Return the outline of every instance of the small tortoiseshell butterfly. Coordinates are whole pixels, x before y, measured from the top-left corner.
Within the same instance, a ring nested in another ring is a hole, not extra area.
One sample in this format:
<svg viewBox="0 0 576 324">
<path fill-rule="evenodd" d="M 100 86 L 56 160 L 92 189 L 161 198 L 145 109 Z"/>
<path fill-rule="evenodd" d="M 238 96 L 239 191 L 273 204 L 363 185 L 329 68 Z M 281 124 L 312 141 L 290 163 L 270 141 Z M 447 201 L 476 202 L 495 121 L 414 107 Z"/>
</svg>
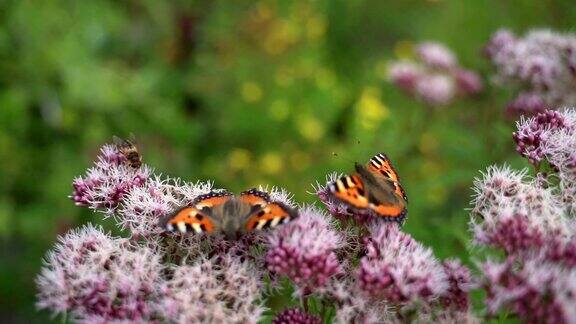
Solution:
<svg viewBox="0 0 576 324">
<path fill-rule="evenodd" d="M 190 206 L 185 207 L 168 216 L 161 224 L 167 231 L 185 233 L 223 233 L 227 238 L 235 239 L 244 234 L 256 230 L 262 230 L 275 227 L 295 219 L 298 215 L 296 210 L 278 201 L 272 201 L 267 193 L 254 189 L 250 189 L 236 196 L 228 192 L 213 192 L 197 197 Z"/>
<path fill-rule="evenodd" d="M 356 173 L 341 177 L 329 185 L 328 189 L 335 198 L 345 203 L 354 209 L 359 210 L 371 210 L 378 216 L 391 220 L 402 222 L 406 216 L 407 211 L 406 206 L 408 201 L 404 191 L 399 182 L 399 178 L 389 159 L 385 154 L 379 153 L 370 159 L 367 165 L 355 164 Z"/>
</svg>

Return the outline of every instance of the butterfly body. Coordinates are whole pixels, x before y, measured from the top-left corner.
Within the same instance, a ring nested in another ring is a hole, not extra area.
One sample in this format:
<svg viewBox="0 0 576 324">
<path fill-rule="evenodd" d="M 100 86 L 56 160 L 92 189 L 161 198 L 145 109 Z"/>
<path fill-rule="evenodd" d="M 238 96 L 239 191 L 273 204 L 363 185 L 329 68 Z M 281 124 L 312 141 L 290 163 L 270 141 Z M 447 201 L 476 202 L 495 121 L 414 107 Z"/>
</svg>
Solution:
<svg viewBox="0 0 576 324">
<path fill-rule="evenodd" d="M 354 210 L 361 211 L 371 211 L 377 216 L 382 217 L 387 220 L 403 221 L 406 215 L 407 198 L 403 189 L 400 184 L 398 175 L 392 166 L 389 159 L 383 153 L 375 155 L 365 166 L 356 162 L 355 167 L 356 173 L 344 176 L 329 184 L 329 191 L 335 198 L 348 205 Z"/>
<path fill-rule="evenodd" d="M 267 193 L 252 189 L 235 196 L 227 192 L 213 192 L 199 197 L 189 206 L 182 208 L 166 218 L 162 224 L 168 232 L 193 233 L 224 234 L 225 238 L 236 239 L 251 231 L 267 229 L 287 222 L 297 217 L 296 210 L 280 202 L 271 201 Z"/>
</svg>

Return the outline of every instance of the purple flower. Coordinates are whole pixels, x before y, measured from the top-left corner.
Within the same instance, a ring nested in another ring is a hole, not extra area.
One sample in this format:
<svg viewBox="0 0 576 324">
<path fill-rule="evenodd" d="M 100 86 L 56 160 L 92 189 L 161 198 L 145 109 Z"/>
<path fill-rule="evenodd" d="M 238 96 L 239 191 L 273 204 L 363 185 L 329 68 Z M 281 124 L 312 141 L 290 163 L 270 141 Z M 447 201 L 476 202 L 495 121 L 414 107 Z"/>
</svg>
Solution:
<svg viewBox="0 0 576 324">
<path fill-rule="evenodd" d="M 307 313 L 297 308 L 290 308 L 292 309 L 287 309 L 278 314 L 272 321 L 273 324 L 318 324 L 323 323 L 319 317 Z"/>
<path fill-rule="evenodd" d="M 484 88 L 483 82 L 479 75 L 474 71 L 462 69 L 458 69 L 455 73 L 455 79 L 457 87 L 461 93 L 469 95 L 477 94 L 482 92 Z"/>
<path fill-rule="evenodd" d="M 445 294 L 440 298 L 441 302 L 445 308 L 453 308 L 458 311 L 465 312 L 469 309 L 470 304 L 469 291 L 474 287 L 472 275 L 469 269 L 463 265 L 459 260 L 456 259 L 452 260 L 446 260 L 442 263 L 447 279 L 449 287 Z"/>
<path fill-rule="evenodd" d="M 526 260 L 518 267 L 512 258 L 502 263 L 487 262 L 482 265 L 486 279 L 483 284 L 488 294 L 487 299 L 488 310 L 493 314 L 502 308 L 507 308 L 518 314 L 523 322 L 534 323 L 571 323 L 576 321 L 576 270 L 568 270 L 554 264 L 546 262 L 538 258 Z"/>
<path fill-rule="evenodd" d="M 424 73 L 421 67 L 414 63 L 401 61 L 391 64 L 389 71 L 389 77 L 391 81 L 397 86 L 404 91 L 408 93 L 413 93 L 415 89 L 417 83 Z"/>
<path fill-rule="evenodd" d="M 551 132 L 564 128 L 568 126 L 567 121 L 562 113 L 550 110 L 538 114 L 534 117 L 527 119 L 521 119 L 521 121 L 517 123 L 517 131 L 513 133 L 513 138 L 517 145 L 516 150 L 523 156 L 527 158 L 533 164 L 539 163 L 544 157 L 545 153 L 543 149 L 546 145 L 546 142 Z"/>
<path fill-rule="evenodd" d="M 181 323 L 196 323 L 200 322 L 215 323 L 258 323 L 265 309 L 262 303 L 261 294 L 263 282 L 261 272 L 247 262 L 243 262 L 231 255 L 225 254 L 208 259 L 201 257 L 192 264 L 175 267 L 172 278 L 164 283 L 161 288 L 163 296 L 156 308 L 161 317 L 166 321 Z"/>
<path fill-rule="evenodd" d="M 104 212 L 108 215 L 112 215 L 119 205 L 125 194 L 129 192 L 132 188 L 144 185 L 150 175 L 151 171 L 146 165 L 136 170 L 125 164 L 125 158 L 117 149 L 115 145 L 104 145 L 101 149 L 101 153 L 94 167 L 89 169 L 84 177 L 76 178 L 73 183 L 74 191 L 70 197 L 75 201 L 76 205 L 100 210 Z"/>
<path fill-rule="evenodd" d="M 520 253 L 532 248 L 539 247 L 543 242 L 543 236 L 542 232 L 531 224 L 529 218 L 524 215 L 517 214 L 501 220 L 497 227 L 494 228 L 494 231 L 486 233 L 484 239 L 486 244 L 489 244 L 502 249 L 508 254 Z"/>
<path fill-rule="evenodd" d="M 153 250 L 147 247 L 132 245 L 125 239 L 114 239 L 100 229 L 89 225 L 77 231 L 73 231 L 62 237 L 46 258 L 44 267 L 37 279 L 39 291 L 37 304 L 39 308 L 52 310 L 55 314 L 69 312 L 79 321 L 83 322 L 98 318 L 108 321 L 120 320 L 143 321 L 153 317 L 151 302 L 158 298 L 156 288 L 161 281 L 161 273 L 163 268 L 160 264 L 160 256 Z"/>
<path fill-rule="evenodd" d="M 534 92 L 525 92 L 520 94 L 511 102 L 506 106 L 506 112 L 508 116 L 526 115 L 530 116 L 542 113 L 547 109 L 547 105 L 541 94 Z"/>
<path fill-rule="evenodd" d="M 417 50 L 417 54 L 424 64 L 431 68 L 438 69 L 451 69 L 457 65 L 457 61 L 455 56 L 450 49 L 439 43 L 433 42 L 425 42 L 418 45 Z"/>
<path fill-rule="evenodd" d="M 189 183 L 183 182 L 179 179 L 153 177 L 144 186 L 134 187 L 124 196 L 122 205 L 113 217 L 121 228 L 129 230 L 132 235 L 137 236 L 146 236 L 163 232 L 163 229 L 158 226 L 161 217 L 169 214 L 177 209 L 189 204 L 198 196 L 214 190 L 211 183 Z"/>
<path fill-rule="evenodd" d="M 484 50 L 486 54 L 489 58 L 498 62 L 504 60 L 507 55 L 512 55 L 512 50 L 515 45 L 517 40 L 514 34 L 508 30 L 502 29 L 495 33 L 485 47 Z"/>
<path fill-rule="evenodd" d="M 562 206 L 558 204 L 558 200 L 554 193 L 554 188 L 539 185 L 540 180 L 526 179 L 526 170 L 520 171 L 514 171 L 507 167 L 502 168 L 490 167 L 482 179 L 476 179 L 474 189 L 476 193 L 473 202 L 470 226 L 476 244 L 492 246 L 501 248 L 510 253 L 514 253 L 530 246 L 538 246 L 544 238 L 550 235 L 568 236 L 572 227 L 564 215 Z"/>
<path fill-rule="evenodd" d="M 453 99 L 456 94 L 456 85 L 453 78 L 445 75 L 438 74 L 434 75 L 428 75 L 419 79 L 416 85 L 416 96 L 426 103 L 433 106 L 441 106 L 449 104 Z"/>
<path fill-rule="evenodd" d="M 270 234 L 268 238 L 269 247 L 266 256 L 267 269 L 274 273 L 287 276 L 298 286 L 301 294 L 306 294 L 326 284 L 331 277 L 340 272 L 340 264 L 336 256 L 335 250 L 341 247 L 343 243 L 343 237 L 335 231 L 324 213 L 312 206 L 307 206 L 299 210 L 300 217 L 292 222 L 279 228 Z"/>
<path fill-rule="evenodd" d="M 410 301 L 421 300 L 429 301 L 435 299 L 445 293 L 448 288 L 446 275 L 441 265 L 433 255 L 431 250 L 423 246 L 407 234 L 401 232 L 396 224 L 381 223 L 383 224 L 370 226 L 371 235 L 366 242 L 367 255 L 361 258 L 358 274 L 359 285 L 362 290 L 375 297 L 382 298 L 395 303 L 405 303 Z"/>
<path fill-rule="evenodd" d="M 339 323 L 376 323 L 391 322 L 395 321 L 393 309 L 386 300 L 377 300 L 370 298 L 370 296 L 361 290 L 355 278 L 351 277 L 346 277 L 339 280 L 332 280 L 321 292 L 321 297 L 326 298 L 332 302 L 335 308 L 335 313 L 334 322 Z"/>
<path fill-rule="evenodd" d="M 391 63 L 388 72 L 390 81 L 408 94 L 420 100 L 430 106 L 442 106 L 450 104 L 457 96 L 465 96 L 477 94 L 483 90 L 483 83 L 479 75 L 472 71 L 461 68 L 458 64 L 455 56 L 448 48 L 441 44 L 433 42 L 425 42 L 418 45 L 417 50 L 417 61 L 412 61 L 404 60 Z"/>
<path fill-rule="evenodd" d="M 516 314 L 523 323 L 576 323 L 576 223 L 573 218 L 574 206 L 573 202 L 575 173 L 571 163 L 576 146 L 576 135 L 574 131 L 576 113 L 572 110 L 548 111 L 518 123 L 518 132 L 514 134 L 520 152 L 534 163 L 546 159 L 554 167 L 555 177 L 540 173 L 534 178 L 527 177 L 527 171 L 514 171 L 509 168 L 490 167 L 483 178 L 475 181 L 476 196 L 473 201 L 471 225 L 475 243 L 496 248 L 504 252 L 506 256 L 505 261 L 486 261 L 482 263 L 483 276 L 482 285 L 487 293 L 487 302 L 489 313 L 494 314 L 505 309 Z"/>
<path fill-rule="evenodd" d="M 507 111 L 511 113 L 532 114 L 540 112 L 546 107 L 559 107 L 576 104 L 576 79 L 573 72 L 574 63 L 573 50 L 576 46 L 576 37 L 572 34 L 559 34 L 546 30 L 536 30 L 529 32 L 524 38 L 518 38 L 508 31 L 502 29 L 494 35 L 486 47 L 486 52 L 496 69 L 496 74 L 493 79 L 497 84 L 520 89 L 521 93 L 513 102 L 508 105 Z"/>
</svg>

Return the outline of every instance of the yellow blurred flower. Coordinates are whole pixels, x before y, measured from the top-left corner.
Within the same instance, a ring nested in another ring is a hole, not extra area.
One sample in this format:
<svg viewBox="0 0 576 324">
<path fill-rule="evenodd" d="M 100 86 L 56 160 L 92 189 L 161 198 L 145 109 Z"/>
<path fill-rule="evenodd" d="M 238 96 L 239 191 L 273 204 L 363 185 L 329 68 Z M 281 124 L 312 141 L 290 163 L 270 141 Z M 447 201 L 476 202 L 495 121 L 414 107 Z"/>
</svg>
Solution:
<svg viewBox="0 0 576 324">
<path fill-rule="evenodd" d="M 310 115 L 304 115 L 304 114 L 297 117 L 296 121 L 297 125 L 296 125 L 298 130 L 302 136 L 306 139 L 310 141 L 316 141 L 323 137 L 325 132 L 325 128 L 321 121 Z"/>
<path fill-rule="evenodd" d="M 234 171 L 244 170 L 249 168 L 251 163 L 251 154 L 248 150 L 240 148 L 234 148 L 228 156 L 228 164 L 230 168 Z"/>
<path fill-rule="evenodd" d="M 361 126 L 367 129 L 374 129 L 378 123 L 385 119 L 389 116 L 389 109 L 380 101 L 380 90 L 375 87 L 365 87 L 356 105 L 356 109 L 359 117 Z"/>
<path fill-rule="evenodd" d="M 325 18 L 319 15 L 314 15 L 307 20 L 306 25 L 306 34 L 309 40 L 315 40 L 320 38 L 325 34 L 326 26 Z"/>
<path fill-rule="evenodd" d="M 283 169 L 283 160 L 280 154 L 276 152 L 268 152 L 262 156 L 260 160 L 260 168 L 263 173 L 272 174 L 276 174 Z"/>
<path fill-rule="evenodd" d="M 409 59 L 413 58 L 414 54 L 414 43 L 410 41 L 400 41 L 395 44 L 394 49 L 394 54 L 400 59 Z"/>
<path fill-rule="evenodd" d="M 263 93 L 261 88 L 257 83 L 253 82 L 244 82 L 242 85 L 241 89 L 241 93 L 242 97 L 246 102 L 250 103 L 254 103 L 259 101 L 262 97 Z"/>
<path fill-rule="evenodd" d="M 287 47 L 295 43 L 299 40 L 300 36 L 300 30 L 298 24 L 292 21 L 283 19 L 285 20 L 277 20 L 272 26 L 267 36 L 264 40 L 264 48 L 269 54 L 273 55 L 277 55 L 283 53 Z"/>
<path fill-rule="evenodd" d="M 272 119 L 279 121 L 284 121 L 288 117 L 290 110 L 288 103 L 284 100 L 279 99 L 274 101 L 271 105 L 270 110 L 270 115 Z"/>
</svg>

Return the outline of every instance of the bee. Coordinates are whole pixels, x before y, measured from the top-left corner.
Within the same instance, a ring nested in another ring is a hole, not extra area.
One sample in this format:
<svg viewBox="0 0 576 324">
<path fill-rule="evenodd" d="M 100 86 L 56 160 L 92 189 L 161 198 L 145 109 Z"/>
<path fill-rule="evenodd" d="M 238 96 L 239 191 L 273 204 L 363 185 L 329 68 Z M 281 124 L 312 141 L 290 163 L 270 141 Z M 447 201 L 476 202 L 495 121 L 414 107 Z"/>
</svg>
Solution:
<svg viewBox="0 0 576 324">
<path fill-rule="evenodd" d="M 129 166 L 135 169 L 141 168 L 142 162 L 142 158 L 135 144 L 135 140 L 133 135 L 131 134 L 129 139 L 123 139 L 116 136 L 113 137 L 114 144 L 115 144 L 118 150 L 126 159 Z"/>
</svg>

